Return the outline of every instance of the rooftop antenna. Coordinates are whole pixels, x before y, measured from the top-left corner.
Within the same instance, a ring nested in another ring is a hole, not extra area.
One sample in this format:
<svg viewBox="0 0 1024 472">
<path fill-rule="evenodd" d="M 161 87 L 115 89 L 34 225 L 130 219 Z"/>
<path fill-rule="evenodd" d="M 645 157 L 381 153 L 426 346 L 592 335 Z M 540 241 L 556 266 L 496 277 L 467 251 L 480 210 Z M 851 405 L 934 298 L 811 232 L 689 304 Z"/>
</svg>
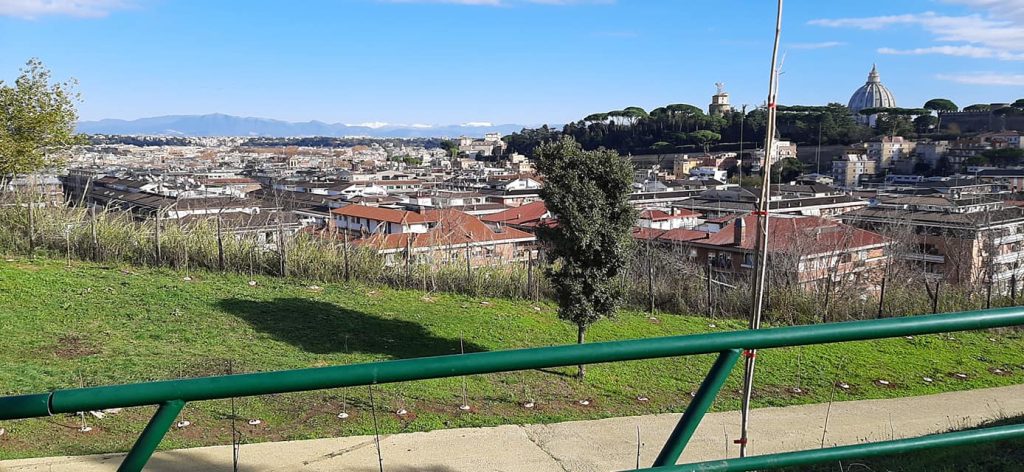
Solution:
<svg viewBox="0 0 1024 472">
<path fill-rule="evenodd" d="M 763 311 L 767 269 L 768 229 L 768 204 L 770 193 L 771 168 L 776 130 L 776 112 L 778 81 L 778 68 L 777 61 L 782 22 L 783 0 L 778 0 L 776 26 L 771 62 L 767 111 L 768 115 L 765 150 L 765 161 L 762 167 L 762 182 L 761 195 L 758 203 L 756 241 L 754 258 L 755 282 L 752 293 L 750 329 L 755 330 L 760 328 Z M 742 401 L 740 438 L 734 441 L 740 445 L 740 457 L 746 457 L 748 442 L 748 432 L 756 350 L 748 349 L 744 351 L 745 365 L 743 393 Z"/>
</svg>

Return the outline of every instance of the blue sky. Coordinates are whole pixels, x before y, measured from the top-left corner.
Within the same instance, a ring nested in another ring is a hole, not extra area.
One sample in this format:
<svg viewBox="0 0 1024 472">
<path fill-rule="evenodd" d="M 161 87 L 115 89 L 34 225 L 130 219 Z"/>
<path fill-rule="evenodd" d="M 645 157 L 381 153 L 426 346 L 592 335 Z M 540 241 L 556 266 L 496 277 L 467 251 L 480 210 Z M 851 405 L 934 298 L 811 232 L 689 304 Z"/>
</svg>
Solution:
<svg viewBox="0 0 1024 472">
<path fill-rule="evenodd" d="M 761 104 L 766 94 L 775 2 L 764 0 L 357 0 L 316 1 L 138 0 L 0 0 L 0 78 L 11 80 L 28 57 L 40 57 L 57 78 L 76 77 L 84 100 L 79 107 L 81 119 L 132 118 L 170 114 L 224 113 L 302 121 L 451 124 L 474 122 L 535 124 L 562 123 L 595 112 L 637 105 L 648 109 L 668 103 L 691 103 L 705 108 L 718 80 L 725 83 L 734 104 Z M 1024 98 L 1024 0 L 943 0 L 859 1 L 787 0 L 783 20 L 783 71 L 779 102 L 789 104 L 845 103 L 874 63 L 901 106 L 918 106 L 933 97 L 949 97 L 961 105 Z"/>
</svg>

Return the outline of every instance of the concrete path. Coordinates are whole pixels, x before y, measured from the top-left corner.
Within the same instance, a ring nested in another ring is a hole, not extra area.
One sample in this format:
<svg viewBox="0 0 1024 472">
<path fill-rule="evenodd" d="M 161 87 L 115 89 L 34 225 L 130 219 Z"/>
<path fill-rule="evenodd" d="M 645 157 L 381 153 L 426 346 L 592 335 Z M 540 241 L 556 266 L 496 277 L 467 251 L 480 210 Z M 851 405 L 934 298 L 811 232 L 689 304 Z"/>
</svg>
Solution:
<svg viewBox="0 0 1024 472">
<path fill-rule="evenodd" d="M 630 470 L 637 465 L 637 426 L 642 440 L 640 464 L 649 467 L 678 419 L 677 413 L 552 424 L 445 430 L 384 436 L 380 440 L 385 472 L 537 471 L 542 472 Z M 1024 414 L 1024 385 L 898 399 L 839 402 L 832 404 L 825 442 L 829 446 L 916 436 L 976 425 L 987 420 Z M 240 470 L 248 472 L 292 471 L 337 471 L 374 472 L 379 470 L 373 436 L 352 437 L 244 445 L 241 449 Z M 754 455 L 820 447 L 827 403 L 790 407 L 757 409 L 752 415 L 751 451 Z M 738 437 L 739 412 L 724 412 L 707 415 L 682 457 L 687 462 L 735 457 L 737 450 L 732 441 Z M 203 470 L 231 471 L 231 446 L 197 448 L 156 453 L 146 470 L 157 472 L 179 472 Z M 0 470 L 15 472 L 115 471 L 123 455 L 96 455 L 76 457 L 57 457 L 0 462 Z"/>
</svg>

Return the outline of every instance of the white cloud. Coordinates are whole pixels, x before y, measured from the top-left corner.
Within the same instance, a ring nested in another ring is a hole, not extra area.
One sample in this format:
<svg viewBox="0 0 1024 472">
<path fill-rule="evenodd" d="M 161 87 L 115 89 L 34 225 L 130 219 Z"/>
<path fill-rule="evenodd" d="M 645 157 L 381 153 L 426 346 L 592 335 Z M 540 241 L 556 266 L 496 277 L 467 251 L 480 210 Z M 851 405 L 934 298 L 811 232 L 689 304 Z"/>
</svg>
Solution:
<svg viewBox="0 0 1024 472">
<path fill-rule="evenodd" d="M 133 5 L 127 0 L 0 0 L 0 16 L 10 16 L 27 19 L 34 19 L 44 16 L 55 15 L 94 18 L 107 16 L 111 11 L 128 8 Z"/>
<path fill-rule="evenodd" d="M 509 6 L 517 4 L 527 4 L 550 5 L 560 6 L 571 5 L 596 4 L 610 4 L 615 2 L 615 0 L 377 0 L 387 3 L 425 3 L 448 4 L 478 6 L 490 6 L 494 7 L 505 6 Z"/>
<path fill-rule="evenodd" d="M 1008 51 L 989 48 L 966 45 L 960 46 L 939 46 L 922 48 L 906 49 L 897 49 L 885 47 L 877 49 L 877 52 L 881 54 L 898 55 L 918 55 L 939 54 L 953 56 L 988 59 L 997 59 L 1007 61 L 1015 61 L 1024 60 L 1024 53 L 1015 53 Z"/>
<path fill-rule="evenodd" d="M 987 73 L 974 73 L 970 74 L 940 74 L 936 75 L 937 79 L 965 84 L 995 86 L 1024 86 L 1024 74 L 1009 74 Z"/>
<path fill-rule="evenodd" d="M 1004 60 L 1020 60 L 1024 51 L 1024 0 L 947 0 L 947 3 L 961 4 L 981 12 L 967 15 L 944 15 L 933 12 L 856 18 L 822 19 L 811 20 L 809 24 L 818 26 L 867 30 L 879 30 L 895 26 L 916 26 L 931 34 L 934 41 L 941 43 L 956 43 L 937 46 L 903 50 L 891 48 L 881 48 L 887 54 L 942 54 L 954 56 Z"/>
<path fill-rule="evenodd" d="M 797 43 L 789 44 L 788 47 L 792 49 L 821 49 L 837 47 L 846 45 L 846 42 L 832 41 L 824 41 L 826 42 L 806 43 Z"/>
<path fill-rule="evenodd" d="M 490 122 L 466 122 L 468 123 L 463 123 L 459 126 L 468 127 L 491 127 L 494 125 Z"/>
</svg>

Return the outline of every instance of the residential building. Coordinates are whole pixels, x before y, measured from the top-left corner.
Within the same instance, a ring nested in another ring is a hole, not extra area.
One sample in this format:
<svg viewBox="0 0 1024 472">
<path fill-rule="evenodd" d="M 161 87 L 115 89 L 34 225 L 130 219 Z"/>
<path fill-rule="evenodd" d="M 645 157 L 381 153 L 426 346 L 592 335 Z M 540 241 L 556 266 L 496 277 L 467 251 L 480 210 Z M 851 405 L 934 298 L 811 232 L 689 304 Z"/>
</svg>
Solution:
<svg viewBox="0 0 1024 472">
<path fill-rule="evenodd" d="M 774 215 L 768 218 L 768 263 L 776 275 L 784 278 L 789 283 L 809 288 L 821 283 L 837 284 L 844 283 L 854 286 L 871 286 L 876 282 L 886 259 L 885 249 L 888 243 L 881 235 L 832 220 L 810 216 Z M 707 264 L 716 272 L 736 277 L 749 277 L 754 265 L 758 218 L 752 214 L 731 216 L 718 232 L 675 230 L 662 233 L 648 229 L 636 230 L 634 237 L 664 244 L 681 246 L 686 250 L 687 258 L 696 263 Z"/>
<path fill-rule="evenodd" d="M 887 169 L 892 167 L 899 161 L 905 161 L 912 160 L 916 143 L 905 139 L 901 136 L 882 136 L 866 143 L 866 149 L 868 158 L 875 161 L 879 169 Z"/>
<path fill-rule="evenodd" d="M 856 187 L 862 176 L 866 175 L 870 176 L 876 174 L 878 169 L 878 165 L 876 161 L 868 157 L 866 151 L 858 149 L 849 149 L 840 158 L 832 161 L 832 174 L 837 185 L 842 188 L 851 189 Z"/>
<path fill-rule="evenodd" d="M 990 280 L 997 283 L 1019 280 L 1024 273 L 1024 209 L 984 195 L 971 195 L 960 198 L 949 196 L 880 196 L 870 207 L 847 213 L 841 217 L 844 222 L 869 230 L 881 232 L 907 239 L 901 243 L 912 245 L 913 249 L 897 255 L 903 259 L 919 263 L 926 274 L 945 279 L 948 283 L 967 284 Z"/>
</svg>

